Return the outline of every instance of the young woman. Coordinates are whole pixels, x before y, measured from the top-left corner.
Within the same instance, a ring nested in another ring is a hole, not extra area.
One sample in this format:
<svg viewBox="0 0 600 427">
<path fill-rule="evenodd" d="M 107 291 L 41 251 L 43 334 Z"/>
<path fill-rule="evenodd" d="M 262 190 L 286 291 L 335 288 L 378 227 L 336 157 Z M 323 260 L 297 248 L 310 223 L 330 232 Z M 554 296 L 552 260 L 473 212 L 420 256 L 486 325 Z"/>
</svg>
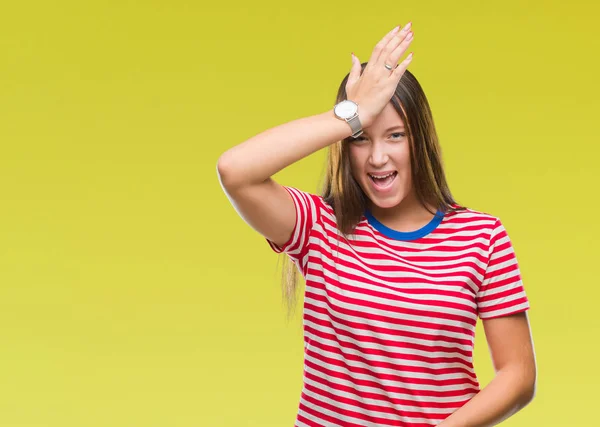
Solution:
<svg viewBox="0 0 600 427">
<path fill-rule="evenodd" d="M 303 310 L 304 348 L 304 375 L 296 426 L 493 426 L 529 404 L 535 392 L 536 364 L 527 315 L 529 305 L 511 242 L 499 218 L 457 204 L 450 193 L 443 170 L 440 149 L 429 105 L 418 81 L 407 69 L 413 54 L 397 64 L 413 39 L 410 22 L 401 30 L 397 26 L 376 45 L 368 62 L 363 64 L 352 54 L 353 67 L 340 85 L 334 109 L 272 128 L 226 151 L 216 165 L 222 187 L 241 218 L 266 238 L 273 251 L 286 254 L 294 271 L 301 272 L 306 282 Z M 291 164 L 325 147 L 329 147 L 328 168 L 321 196 L 276 183 L 271 176 Z M 482 390 L 471 362 L 477 318 L 481 318 L 497 376 Z M 296 276 L 283 288 L 291 307 L 294 303 Z"/>
</svg>

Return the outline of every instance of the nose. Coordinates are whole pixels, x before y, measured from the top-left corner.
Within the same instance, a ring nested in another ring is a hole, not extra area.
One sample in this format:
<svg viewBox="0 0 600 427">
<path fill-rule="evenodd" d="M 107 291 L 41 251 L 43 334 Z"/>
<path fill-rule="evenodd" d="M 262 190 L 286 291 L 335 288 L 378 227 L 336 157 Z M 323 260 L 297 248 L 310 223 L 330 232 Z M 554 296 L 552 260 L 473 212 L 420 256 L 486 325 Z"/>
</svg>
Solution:
<svg viewBox="0 0 600 427">
<path fill-rule="evenodd" d="M 369 157 L 369 164 L 375 168 L 381 167 L 387 163 L 389 159 L 389 157 L 386 151 L 386 144 L 380 141 L 376 141 L 371 144 L 371 149 Z"/>
</svg>

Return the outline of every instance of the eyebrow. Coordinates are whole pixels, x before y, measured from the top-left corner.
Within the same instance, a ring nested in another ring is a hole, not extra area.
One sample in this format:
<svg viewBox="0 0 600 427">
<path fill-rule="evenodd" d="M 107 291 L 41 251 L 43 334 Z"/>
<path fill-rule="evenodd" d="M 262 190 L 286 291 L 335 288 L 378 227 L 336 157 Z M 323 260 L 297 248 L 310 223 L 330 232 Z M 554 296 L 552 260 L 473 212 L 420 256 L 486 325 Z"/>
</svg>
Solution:
<svg viewBox="0 0 600 427">
<path fill-rule="evenodd" d="M 397 126 L 393 126 L 385 130 L 384 132 L 388 132 L 395 129 L 400 129 L 404 130 L 404 126 L 400 125 L 395 125 Z"/>
</svg>

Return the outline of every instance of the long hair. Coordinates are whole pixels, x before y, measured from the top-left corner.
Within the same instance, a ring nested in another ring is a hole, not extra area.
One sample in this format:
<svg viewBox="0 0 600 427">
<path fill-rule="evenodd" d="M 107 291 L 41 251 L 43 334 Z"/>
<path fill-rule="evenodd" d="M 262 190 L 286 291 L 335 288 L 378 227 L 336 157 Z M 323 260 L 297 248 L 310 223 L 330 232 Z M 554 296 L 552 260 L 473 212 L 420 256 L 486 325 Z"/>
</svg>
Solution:
<svg viewBox="0 0 600 427">
<path fill-rule="evenodd" d="M 442 162 L 441 150 L 430 107 L 422 87 L 411 72 L 405 70 L 390 101 L 405 124 L 409 145 L 412 181 L 418 201 L 430 212 L 428 204 L 445 213 L 467 209 L 456 203 L 451 194 L 446 180 Z M 325 175 L 322 186 L 321 195 L 326 203 L 330 205 L 335 213 L 337 228 L 344 237 L 348 238 L 360 221 L 367 206 L 368 198 L 352 175 L 349 151 L 350 136 L 329 146 L 328 151 Z M 296 306 L 299 272 L 296 266 L 286 254 L 281 254 L 284 258 L 284 265 L 282 271 L 282 298 L 287 307 L 287 318 L 290 319 Z M 346 86 L 349 75 L 348 73 L 341 83 L 337 93 L 336 104 L 347 99 Z M 366 66 L 366 62 L 361 64 L 362 72 Z"/>
</svg>

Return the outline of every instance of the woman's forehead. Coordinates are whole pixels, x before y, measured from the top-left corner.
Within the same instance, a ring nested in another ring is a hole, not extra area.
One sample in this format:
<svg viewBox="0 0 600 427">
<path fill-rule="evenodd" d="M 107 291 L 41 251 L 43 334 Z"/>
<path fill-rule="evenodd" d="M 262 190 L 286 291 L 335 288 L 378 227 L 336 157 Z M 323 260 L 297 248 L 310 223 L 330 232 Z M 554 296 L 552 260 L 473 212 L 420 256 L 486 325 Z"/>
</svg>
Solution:
<svg viewBox="0 0 600 427">
<path fill-rule="evenodd" d="M 404 127 L 404 123 L 397 111 L 394 108 L 391 103 L 388 103 L 370 126 L 363 130 L 367 133 L 384 133 L 389 131 L 389 130 L 398 128 L 403 129 Z"/>
</svg>

